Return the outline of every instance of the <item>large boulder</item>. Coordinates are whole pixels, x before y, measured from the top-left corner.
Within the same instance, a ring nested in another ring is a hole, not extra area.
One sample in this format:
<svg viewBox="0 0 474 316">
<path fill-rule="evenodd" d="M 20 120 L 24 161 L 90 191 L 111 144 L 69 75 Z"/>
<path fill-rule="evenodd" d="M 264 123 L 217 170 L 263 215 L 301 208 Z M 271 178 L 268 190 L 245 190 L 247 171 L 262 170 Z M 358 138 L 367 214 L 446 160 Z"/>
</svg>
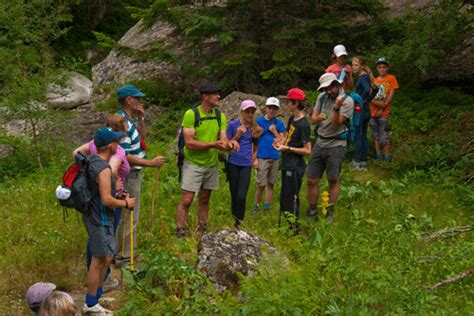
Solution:
<svg viewBox="0 0 474 316">
<path fill-rule="evenodd" d="M 257 274 L 257 264 L 260 262 L 278 262 L 279 268 L 286 269 L 289 263 L 287 258 L 276 250 L 271 244 L 257 236 L 242 230 L 225 229 L 214 233 L 207 234 L 201 238 L 201 247 L 197 267 L 201 271 L 206 274 L 215 287 L 218 292 L 222 293 L 227 290 L 235 290 L 239 285 L 239 274 L 246 276 L 251 276 Z"/>
<path fill-rule="evenodd" d="M 88 78 L 78 73 L 70 73 L 64 85 L 60 85 L 53 83 L 48 85 L 48 91 L 46 96 L 47 100 L 47 104 L 49 108 L 58 109 L 72 109 L 84 104 L 88 103 L 91 98 L 93 92 L 92 83 Z"/>
</svg>

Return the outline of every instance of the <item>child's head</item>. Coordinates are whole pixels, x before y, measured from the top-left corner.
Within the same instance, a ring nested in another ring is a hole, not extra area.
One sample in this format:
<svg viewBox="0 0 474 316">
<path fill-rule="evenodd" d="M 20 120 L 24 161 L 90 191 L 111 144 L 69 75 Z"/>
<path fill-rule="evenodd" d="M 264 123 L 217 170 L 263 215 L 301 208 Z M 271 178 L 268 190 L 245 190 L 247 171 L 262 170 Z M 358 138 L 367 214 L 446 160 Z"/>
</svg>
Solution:
<svg viewBox="0 0 474 316">
<path fill-rule="evenodd" d="M 43 303 L 39 312 L 39 316 L 74 316 L 77 308 L 72 297 L 68 294 L 64 292 L 56 291 L 46 298 L 46 299 Z"/>
<path fill-rule="evenodd" d="M 377 72 L 378 72 L 380 77 L 385 77 L 389 72 L 390 68 L 389 61 L 384 57 L 382 57 L 377 60 L 376 65 Z"/>
<path fill-rule="evenodd" d="M 52 294 L 56 287 L 56 285 L 52 283 L 38 282 L 30 287 L 27 292 L 26 297 L 28 305 L 31 310 L 36 313 L 38 312 L 43 302 L 48 296 Z"/>
<path fill-rule="evenodd" d="M 271 97 L 266 100 L 266 114 L 268 119 L 272 119 L 276 116 L 278 112 L 280 107 L 280 103 L 278 99 L 279 98 Z"/>
<path fill-rule="evenodd" d="M 286 98 L 286 105 L 289 111 L 293 113 L 298 110 L 299 111 L 304 111 L 306 107 L 305 101 L 306 99 L 306 95 L 305 97 L 304 91 L 298 88 L 293 88 L 288 91 Z"/>
<path fill-rule="evenodd" d="M 368 67 L 365 58 L 362 56 L 356 56 L 352 58 L 352 67 L 354 74 L 359 74 L 362 72 L 367 72 Z"/>
<path fill-rule="evenodd" d="M 340 65 L 344 65 L 347 59 L 348 54 L 347 53 L 345 46 L 341 45 L 336 45 L 333 50 L 333 54 L 332 56 L 336 63 Z"/>
<path fill-rule="evenodd" d="M 113 114 L 106 119 L 106 125 L 107 127 L 111 127 L 114 131 L 120 131 L 124 132 L 128 129 L 128 125 L 124 117 L 124 116 L 117 114 Z"/>
</svg>

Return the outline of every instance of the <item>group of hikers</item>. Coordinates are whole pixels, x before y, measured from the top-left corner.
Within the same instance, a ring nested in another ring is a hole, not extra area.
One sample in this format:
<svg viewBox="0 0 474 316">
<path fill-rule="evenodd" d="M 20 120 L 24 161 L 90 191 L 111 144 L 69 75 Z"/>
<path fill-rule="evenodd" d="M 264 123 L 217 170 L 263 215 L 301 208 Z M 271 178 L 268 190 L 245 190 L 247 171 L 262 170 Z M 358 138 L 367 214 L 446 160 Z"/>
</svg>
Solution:
<svg viewBox="0 0 474 316">
<path fill-rule="evenodd" d="M 352 66 L 347 64 L 348 54 L 343 44 L 334 47 L 333 62 L 319 79 L 318 98 L 308 121 L 305 91 L 298 88 L 291 88 L 283 99 L 287 110 L 291 115 L 286 125 L 278 117 L 282 105 L 277 97 L 266 98 L 265 113 L 256 119 L 257 104 L 252 100 L 243 100 L 240 105 L 239 118 L 229 121 L 219 109 L 221 91 L 216 85 L 208 84 L 200 87 L 201 104 L 186 111 L 181 124 L 179 164 L 182 196 L 176 211 L 176 238 L 182 238 L 188 234 L 187 225 L 189 210 L 196 194 L 198 202 L 198 234 L 206 233 L 211 192 L 219 188 L 219 159 L 227 151 L 226 173 L 230 188 L 232 217 L 238 230 L 245 216 L 247 196 L 252 174 L 252 168 L 256 169 L 256 187 L 254 213 L 270 210 L 274 187 L 281 171 L 280 213 L 288 220 L 290 230 L 297 235 L 300 229 L 300 191 L 305 173 L 307 177 L 309 207 L 306 216 L 312 220 L 319 220 L 318 210 L 319 184 L 326 171 L 329 187 L 329 204 L 325 216 L 329 225 L 334 219 L 335 206 L 339 195 L 339 181 L 342 163 L 347 150 L 351 120 L 356 112 L 361 118 L 354 131 L 355 155 L 350 167 L 356 170 L 366 170 L 368 157 L 367 129 L 370 123 L 376 150 L 375 159 L 390 161 L 388 122 L 392 98 L 398 86 L 395 76 L 389 74 L 390 64 L 386 58 L 379 58 L 375 64 L 379 77 L 374 77 L 363 56 L 352 57 Z M 147 158 L 145 141 L 147 134 L 142 99 L 146 95 L 130 83 L 116 90 L 120 109 L 106 120 L 106 127 L 98 128 L 93 139 L 75 150 L 73 156 L 81 153 L 89 157 L 88 184 L 91 195 L 88 213 L 82 218 L 89 237 L 87 245 L 87 291 L 82 314 L 113 314 L 98 303 L 105 290 L 118 285 L 109 275 L 111 262 L 121 268 L 133 263 L 132 250 L 136 245 L 136 231 L 140 210 L 140 194 L 144 167 L 160 167 L 166 162 L 163 156 Z M 313 147 L 310 140 L 311 125 L 315 125 L 316 140 Z M 115 242 L 115 236 L 121 236 L 122 242 Z M 354 86 L 352 78 L 353 74 L 358 77 Z M 349 90 L 354 90 L 359 97 L 355 97 Z M 309 157 L 307 166 L 305 156 Z"/>
</svg>

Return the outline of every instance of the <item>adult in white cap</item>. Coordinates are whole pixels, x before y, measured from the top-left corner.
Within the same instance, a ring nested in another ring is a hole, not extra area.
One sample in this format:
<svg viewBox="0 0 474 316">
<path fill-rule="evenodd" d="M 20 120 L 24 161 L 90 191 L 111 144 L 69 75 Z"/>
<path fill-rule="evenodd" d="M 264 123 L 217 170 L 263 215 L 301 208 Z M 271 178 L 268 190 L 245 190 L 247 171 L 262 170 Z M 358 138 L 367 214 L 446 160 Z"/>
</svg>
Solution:
<svg viewBox="0 0 474 316">
<path fill-rule="evenodd" d="M 350 64 L 346 64 L 348 56 L 347 50 L 344 45 L 339 44 L 334 47 L 333 52 L 332 58 L 334 63 L 329 66 L 325 71 L 327 73 L 334 73 L 344 89 L 352 89 L 353 87 L 352 72 L 352 68 Z"/>
<path fill-rule="evenodd" d="M 258 164 L 256 179 L 256 191 L 254 209 L 254 215 L 258 212 L 260 208 L 261 198 L 266 189 L 265 199 L 263 205 L 263 209 L 266 213 L 270 210 L 274 185 L 278 178 L 280 153 L 272 146 L 276 139 L 284 139 L 284 135 L 286 128 L 283 122 L 279 119 L 277 117 L 280 107 L 279 99 L 275 97 L 269 97 L 266 101 L 266 110 L 264 114 L 257 118 L 256 122 L 263 129 L 263 133 L 258 142 L 258 150 L 257 154 Z"/>
<path fill-rule="evenodd" d="M 241 102 L 239 119 L 234 120 L 229 123 L 227 127 L 227 136 L 229 140 L 238 142 L 240 147 L 239 151 L 231 152 L 228 159 L 227 172 L 231 194 L 231 208 L 235 223 L 234 225 L 237 230 L 244 219 L 246 204 L 246 198 L 250 182 L 252 166 L 258 168 L 258 161 L 256 157 L 257 153 L 257 142 L 262 133 L 262 128 L 255 122 L 256 103 L 252 100 L 245 100 Z"/>
<path fill-rule="evenodd" d="M 320 85 L 318 89 L 320 93 L 316 102 L 311 118 L 311 123 L 317 125 L 317 129 L 316 142 L 312 152 L 311 157 L 308 163 L 307 174 L 309 208 L 307 214 L 308 218 L 318 219 L 317 204 L 319 193 L 319 184 L 325 170 L 326 171 L 329 184 L 330 207 L 328 207 L 326 216 L 328 219 L 327 223 L 332 223 L 334 216 L 334 210 L 339 194 L 339 180 L 342 163 L 347 147 L 347 141 L 349 134 L 347 124 L 352 117 L 354 109 L 354 102 L 351 97 L 346 96 L 342 87 L 335 74 L 331 73 L 324 73 L 319 80 Z"/>
</svg>

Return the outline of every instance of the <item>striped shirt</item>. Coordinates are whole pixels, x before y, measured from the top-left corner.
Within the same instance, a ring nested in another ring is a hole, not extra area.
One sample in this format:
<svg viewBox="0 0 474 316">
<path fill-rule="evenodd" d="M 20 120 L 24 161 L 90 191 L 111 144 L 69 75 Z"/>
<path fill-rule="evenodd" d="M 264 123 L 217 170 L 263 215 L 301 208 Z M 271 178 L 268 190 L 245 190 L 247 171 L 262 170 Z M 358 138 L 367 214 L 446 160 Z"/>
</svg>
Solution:
<svg viewBox="0 0 474 316">
<path fill-rule="evenodd" d="M 128 129 L 126 132 L 126 136 L 121 140 L 120 146 L 124 148 L 127 155 L 129 154 L 136 156 L 145 160 L 146 156 L 145 151 L 142 150 L 140 143 L 140 136 L 137 129 L 135 124 L 131 117 L 122 109 L 117 110 L 117 114 L 123 116 L 126 120 L 128 125 Z M 142 169 L 142 166 L 134 165 L 131 170 L 138 170 Z"/>
</svg>

